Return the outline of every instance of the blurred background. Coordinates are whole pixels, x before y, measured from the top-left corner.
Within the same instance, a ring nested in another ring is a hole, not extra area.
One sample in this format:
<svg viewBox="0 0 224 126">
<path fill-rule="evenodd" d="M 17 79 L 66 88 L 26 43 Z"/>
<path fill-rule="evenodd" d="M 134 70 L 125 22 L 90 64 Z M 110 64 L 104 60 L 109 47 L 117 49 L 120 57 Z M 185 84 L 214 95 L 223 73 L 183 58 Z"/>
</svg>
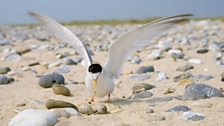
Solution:
<svg viewBox="0 0 224 126">
<path fill-rule="evenodd" d="M 125 20 L 130 19 L 143 19 L 153 17 L 168 16 L 177 14 L 188 13 L 193 13 L 197 17 L 220 17 L 224 16 L 224 0 L 134 0 L 91 0 L 31 0 L 0 0 L 0 24 L 19 24 L 34 23 L 35 21 L 26 14 L 30 11 L 35 11 L 43 13 L 49 15 L 57 20 L 65 22 L 76 21 L 110 20 L 113 19 Z"/>
</svg>

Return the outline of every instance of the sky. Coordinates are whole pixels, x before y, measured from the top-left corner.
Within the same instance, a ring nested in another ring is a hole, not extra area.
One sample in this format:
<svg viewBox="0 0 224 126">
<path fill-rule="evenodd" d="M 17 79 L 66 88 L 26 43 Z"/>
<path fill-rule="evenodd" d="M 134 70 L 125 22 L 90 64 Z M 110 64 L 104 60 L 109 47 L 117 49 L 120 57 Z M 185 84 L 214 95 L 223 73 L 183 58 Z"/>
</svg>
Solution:
<svg viewBox="0 0 224 126">
<path fill-rule="evenodd" d="M 30 11 L 35 11 L 43 13 L 59 21 L 63 21 L 65 22 L 77 20 L 99 20 L 122 19 L 142 19 L 152 17 L 165 16 L 169 16 L 178 14 L 189 13 L 193 13 L 197 17 L 215 17 L 224 16 L 224 0 L 0 0 L 0 24 L 17 24 L 34 23 L 35 21 L 30 17 L 26 14 Z"/>
</svg>

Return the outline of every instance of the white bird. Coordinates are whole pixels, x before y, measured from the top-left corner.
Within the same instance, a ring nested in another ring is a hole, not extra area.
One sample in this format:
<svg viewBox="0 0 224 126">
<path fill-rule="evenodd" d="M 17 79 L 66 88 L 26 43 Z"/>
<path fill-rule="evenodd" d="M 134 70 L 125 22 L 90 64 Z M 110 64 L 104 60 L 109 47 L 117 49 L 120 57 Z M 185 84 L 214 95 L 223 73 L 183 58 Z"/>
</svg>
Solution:
<svg viewBox="0 0 224 126">
<path fill-rule="evenodd" d="M 110 95 L 114 89 L 114 79 L 119 77 L 124 63 L 129 56 L 134 52 L 146 45 L 150 44 L 150 40 L 151 40 L 155 37 L 159 36 L 161 34 L 165 31 L 171 28 L 176 24 L 185 20 L 193 14 L 186 14 L 173 16 L 159 19 L 150 23 L 144 25 L 140 27 L 137 27 L 133 30 L 126 33 L 122 35 L 111 44 L 109 48 L 109 54 L 106 63 L 102 66 L 103 65 L 93 63 L 92 59 L 85 45 L 69 30 L 51 18 L 45 15 L 38 13 L 34 12 L 30 12 L 30 15 L 46 26 L 47 29 L 57 38 L 67 43 L 77 50 L 80 55 L 81 55 L 83 59 L 84 65 L 87 69 L 87 72 L 85 80 L 85 84 L 87 89 L 92 96 L 89 102 L 93 102 L 95 96 L 100 97 L 108 96 L 108 101 L 110 101 Z"/>
</svg>

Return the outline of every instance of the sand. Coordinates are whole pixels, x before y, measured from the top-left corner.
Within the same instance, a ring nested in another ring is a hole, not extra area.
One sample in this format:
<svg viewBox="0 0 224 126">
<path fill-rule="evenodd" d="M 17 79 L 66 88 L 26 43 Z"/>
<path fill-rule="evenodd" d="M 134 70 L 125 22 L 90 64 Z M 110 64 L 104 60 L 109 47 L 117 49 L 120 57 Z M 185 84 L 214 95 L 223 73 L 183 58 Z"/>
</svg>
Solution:
<svg viewBox="0 0 224 126">
<path fill-rule="evenodd" d="M 183 95 L 185 86 L 179 86 L 177 82 L 173 82 L 174 77 L 182 73 L 175 70 L 180 66 L 184 65 L 188 62 L 182 59 L 178 59 L 175 61 L 166 53 L 164 58 L 157 60 L 152 60 L 147 58 L 152 47 L 150 46 L 141 50 L 138 54 L 142 60 L 141 64 L 135 64 L 128 62 L 125 63 L 122 74 L 117 81 L 113 94 L 111 96 L 111 103 L 106 103 L 107 97 L 101 99 L 97 98 L 95 104 L 105 104 L 109 113 L 102 115 L 84 115 L 67 118 L 60 118 L 56 126 L 73 126 L 77 125 L 84 126 L 105 126 L 103 125 L 112 126 L 149 126 L 147 125 L 156 126 L 206 126 L 219 126 L 224 125 L 224 113 L 223 98 L 213 98 L 194 101 L 190 101 L 174 100 L 166 102 L 150 102 L 150 99 L 157 97 L 176 96 Z M 24 110 L 29 108 L 40 109 L 46 109 L 44 104 L 49 99 L 64 100 L 72 103 L 76 105 L 87 102 L 89 95 L 83 83 L 66 85 L 71 91 L 72 95 L 68 97 L 54 94 L 51 88 L 46 89 L 39 86 L 38 82 L 39 78 L 30 71 L 23 71 L 20 66 L 26 66 L 29 62 L 37 61 L 41 64 L 48 62 L 52 63 L 58 60 L 55 55 L 58 52 L 66 52 L 64 51 L 72 52 L 73 50 L 69 48 L 65 48 L 54 51 L 41 50 L 37 49 L 23 55 L 23 60 L 15 62 L 11 61 L 0 61 L 1 66 L 8 66 L 18 74 L 10 76 L 16 80 L 8 85 L 0 85 L 0 126 L 7 126 L 11 118 L 12 118 L 17 114 L 14 110 Z M 215 78 L 207 81 L 199 80 L 195 83 L 202 83 L 211 85 L 219 89 L 224 87 L 223 83 L 220 79 L 220 75 L 223 71 L 223 68 L 214 61 L 213 54 L 211 51 L 205 54 L 198 54 L 195 49 L 188 51 L 189 46 L 182 46 L 185 55 L 191 57 L 200 59 L 204 64 L 192 64 L 195 68 L 189 71 L 194 74 L 208 74 L 213 76 Z M 166 73 L 169 79 L 160 82 L 156 81 L 157 75 L 156 73 L 149 73 L 152 77 L 150 79 L 143 81 L 136 81 L 130 78 L 133 74 L 130 74 L 131 71 L 134 71 L 142 65 L 153 65 L 156 71 L 161 71 Z M 134 101 L 128 100 L 128 97 L 132 95 L 132 88 L 135 83 L 146 83 L 155 85 L 157 87 L 150 90 L 153 94 L 153 97 L 148 99 L 143 99 Z M 165 111 L 178 105 L 185 105 L 191 108 L 193 112 L 198 112 L 202 113 L 206 116 L 203 120 L 197 121 L 185 120 L 181 118 L 183 112 L 165 112 Z M 69 79 L 79 82 L 84 82 L 86 69 L 79 64 L 70 66 L 69 67 L 71 72 L 63 74 L 67 83 Z M 41 42 L 37 40 L 33 39 L 23 42 L 21 47 L 21 43 L 15 43 L 14 49 L 15 48 L 29 47 L 33 44 L 45 45 L 46 44 L 58 44 L 59 42 L 52 38 L 49 42 Z M 93 60 L 103 64 L 107 56 L 108 52 L 95 52 Z M 41 74 L 50 73 L 57 69 L 57 67 L 46 69 L 43 66 L 39 65 L 31 68 Z M 170 94 L 164 95 L 164 92 L 170 87 L 174 88 L 176 92 Z M 155 113 L 147 113 L 148 109 L 153 109 Z M 4 57 L 4 53 L 0 53 L 0 57 Z M 98 44 L 93 43 L 88 43 L 93 46 Z M 72 59 L 78 55 L 71 55 Z M 176 44 L 175 46 L 179 47 L 180 45 Z"/>
</svg>

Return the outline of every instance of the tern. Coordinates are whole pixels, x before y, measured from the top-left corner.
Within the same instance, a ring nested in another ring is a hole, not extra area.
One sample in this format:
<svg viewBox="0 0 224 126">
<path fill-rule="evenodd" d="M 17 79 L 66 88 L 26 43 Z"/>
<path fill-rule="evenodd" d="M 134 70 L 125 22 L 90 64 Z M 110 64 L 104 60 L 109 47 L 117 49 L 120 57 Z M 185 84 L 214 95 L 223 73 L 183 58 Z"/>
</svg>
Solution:
<svg viewBox="0 0 224 126">
<path fill-rule="evenodd" d="M 178 23 L 184 21 L 189 18 L 193 14 L 185 14 L 161 18 L 152 22 L 146 24 L 140 27 L 137 27 L 133 30 L 127 32 L 117 38 L 109 47 L 109 53 L 105 64 L 103 65 L 93 62 L 89 52 L 86 46 L 68 29 L 53 19 L 43 14 L 35 12 L 29 12 L 29 15 L 37 20 L 44 25 L 46 29 L 58 39 L 68 44 L 77 50 L 77 52 L 81 55 L 83 59 L 82 64 L 86 69 L 87 73 L 85 79 L 85 85 L 87 89 L 91 95 L 89 102 L 94 102 L 96 96 L 100 98 L 108 95 L 108 103 L 110 100 L 110 96 L 114 89 L 114 79 L 119 77 L 123 67 L 124 63 L 131 54 L 136 51 L 140 49 L 146 45 L 150 43 L 153 38 L 157 37 Z"/>
</svg>

